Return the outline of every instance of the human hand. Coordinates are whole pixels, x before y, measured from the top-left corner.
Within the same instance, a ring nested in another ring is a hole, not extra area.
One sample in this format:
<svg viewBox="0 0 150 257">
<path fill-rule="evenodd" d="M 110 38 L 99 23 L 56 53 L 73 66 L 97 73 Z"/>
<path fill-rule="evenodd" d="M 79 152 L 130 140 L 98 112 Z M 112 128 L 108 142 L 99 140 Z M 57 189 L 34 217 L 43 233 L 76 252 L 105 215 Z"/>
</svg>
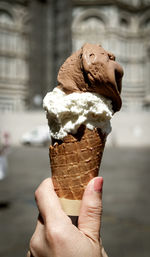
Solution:
<svg viewBox="0 0 150 257">
<path fill-rule="evenodd" d="M 33 256 L 38 257 L 102 257 L 106 256 L 103 248 L 100 242 L 100 229 L 101 225 L 102 205 L 102 193 L 103 177 L 96 177 L 90 181 L 85 190 L 82 201 L 81 206 L 80 213 L 78 221 L 78 228 L 72 224 L 71 220 L 64 212 L 61 208 L 59 201 L 59 199 L 56 194 L 53 187 L 52 180 L 49 178 L 43 181 L 36 191 L 35 196 L 36 202 L 40 213 L 35 231 L 31 239 L 30 244 L 30 252 L 28 252 L 27 257 Z"/>
</svg>

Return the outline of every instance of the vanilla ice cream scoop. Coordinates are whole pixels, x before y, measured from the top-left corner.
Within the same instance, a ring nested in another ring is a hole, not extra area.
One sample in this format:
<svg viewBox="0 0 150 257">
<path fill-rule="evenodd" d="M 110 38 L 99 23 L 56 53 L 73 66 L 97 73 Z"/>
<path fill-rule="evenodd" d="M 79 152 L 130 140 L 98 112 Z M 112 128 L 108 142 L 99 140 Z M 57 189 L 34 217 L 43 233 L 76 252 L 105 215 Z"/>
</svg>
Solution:
<svg viewBox="0 0 150 257">
<path fill-rule="evenodd" d="M 100 128 L 103 133 L 104 134 L 108 135 L 111 130 L 110 121 L 112 117 L 113 113 L 111 101 L 102 96 L 98 94 L 89 92 L 81 93 L 76 92 L 76 93 L 67 94 L 58 88 L 56 88 L 51 92 L 47 93 L 43 101 L 43 106 L 47 113 L 48 122 L 51 130 L 51 136 L 56 139 L 62 139 L 70 133 L 75 134 L 80 126 L 80 125 L 84 124 L 87 128 L 92 129 L 97 127 Z"/>
</svg>

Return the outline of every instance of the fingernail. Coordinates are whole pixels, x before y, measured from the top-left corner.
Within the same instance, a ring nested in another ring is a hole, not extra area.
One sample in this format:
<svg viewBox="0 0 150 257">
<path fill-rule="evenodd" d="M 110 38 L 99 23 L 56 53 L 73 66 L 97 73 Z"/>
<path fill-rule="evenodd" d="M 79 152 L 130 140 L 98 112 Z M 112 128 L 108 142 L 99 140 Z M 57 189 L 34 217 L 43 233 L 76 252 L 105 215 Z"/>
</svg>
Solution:
<svg viewBox="0 0 150 257">
<path fill-rule="evenodd" d="M 103 182 L 103 178 L 101 177 L 96 177 L 94 180 L 94 191 L 96 192 L 100 192 L 101 193 L 102 192 Z"/>
</svg>

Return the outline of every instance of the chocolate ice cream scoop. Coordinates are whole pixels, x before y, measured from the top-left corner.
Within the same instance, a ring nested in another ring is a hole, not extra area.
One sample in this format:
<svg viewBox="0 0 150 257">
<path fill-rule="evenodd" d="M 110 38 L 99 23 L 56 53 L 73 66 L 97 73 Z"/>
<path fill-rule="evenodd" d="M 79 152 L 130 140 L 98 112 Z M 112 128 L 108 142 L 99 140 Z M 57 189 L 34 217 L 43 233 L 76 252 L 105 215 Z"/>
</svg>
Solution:
<svg viewBox="0 0 150 257">
<path fill-rule="evenodd" d="M 121 91 L 122 83 L 123 70 L 121 66 L 115 61 L 115 56 L 112 54 L 106 51 L 99 45 L 97 45 L 86 43 L 81 49 L 71 55 L 64 63 L 61 67 L 58 74 L 58 87 L 66 93 L 69 94 L 75 92 L 92 92 L 97 93 L 107 98 L 112 100 L 112 103 L 114 112 L 119 111 L 122 103 L 120 95 Z"/>
</svg>

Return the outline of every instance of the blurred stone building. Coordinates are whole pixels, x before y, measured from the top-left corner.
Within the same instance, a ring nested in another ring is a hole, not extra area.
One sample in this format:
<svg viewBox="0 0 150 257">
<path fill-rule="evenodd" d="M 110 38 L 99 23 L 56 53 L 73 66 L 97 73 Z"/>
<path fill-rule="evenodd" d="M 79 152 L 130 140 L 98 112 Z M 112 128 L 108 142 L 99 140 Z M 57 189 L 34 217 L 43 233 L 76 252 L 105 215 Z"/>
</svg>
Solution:
<svg viewBox="0 0 150 257">
<path fill-rule="evenodd" d="M 118 0 L 114 1 L 108 0 L 41 0 L 1 0 L 0 3 L 0 110 L 14 111 L 37 108 L 41 106 L 41 102 L 43 97 L 47 91 L 52 89 L 56 84 L 56 75 L 60 65 L 71 52 L 81 47 L 84 42 L 88 42 L 101 44 L 106 49 L 113 52 L 117 57 L 118 62 L 122 63 L 125 73 L 123 83 L 123 89 L 122 93 L 124 109 L 148 109 L 150 104 L 150 5 L 150 0 Z"/>
<path fill-rule="evenodd" d="M 150 105 L 150 4 L 150 0 L 60 0 L 0 0 L 0 114 L 1 120 L 0 133 L 0 137 L 6 133 L 10 135 L 12 144 L 19 144 L 22 134 L 33 129 L 37 126 L 47 124 L 44 111 L 42 111 L 42 99 L 48 91 L 52 90 L 57 82 L 57 73 L 60 66 L 70 53 L 76 50 L 82 46 L 85 42 L 97 43 L 102 45 L 106 49 L 114 53 L 124 69 L 123 87 L 122 92 L 123 106 L 122 111 L 113 116 L 112 123 L 113 130 L 107 141 L 112 145 L 141 146 L 150 145 L 149 129 L 150 123 L 149 115 Z"/>
<path fill-rule="evenodd" d="M 0 0 L 0 110 L 5 111 L 19 111 L 41 107 L 42 99 L 46 92 L 54 87 L 56 80 L 56 74 L 59 66 L 71 52 L 71 9 L 71 2 L 68 0 L 60 1 L 62 0 Z"/>
</svg>

